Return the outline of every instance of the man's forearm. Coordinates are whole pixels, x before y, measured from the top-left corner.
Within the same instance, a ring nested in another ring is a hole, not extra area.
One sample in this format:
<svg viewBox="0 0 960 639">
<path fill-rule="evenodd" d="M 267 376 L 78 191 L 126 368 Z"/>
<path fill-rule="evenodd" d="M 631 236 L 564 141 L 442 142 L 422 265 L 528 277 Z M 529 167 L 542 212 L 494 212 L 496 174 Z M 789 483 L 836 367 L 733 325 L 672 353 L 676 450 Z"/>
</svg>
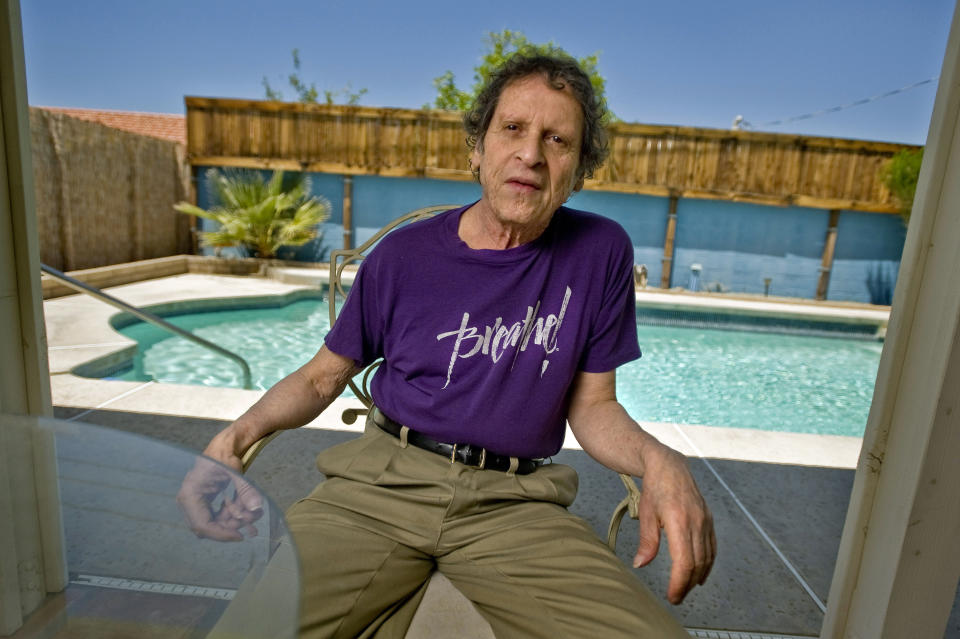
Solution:
<svg viewBox="0 0 960 639">
<path fill-rule="evenodd" d="M 248 410 L 210 442 L 205 453 L 221 460 L 230 455 L 240 457 L 253 443 L 275 431 L 300 427 L 314 419 L 340 394 L 355 371 L 352 361 L 335 354 L 323 347 L 310 362 L 281 380 L 272 387 Z"/>
<path fill-rule="evenodd" d="M 662 444 L 638 425 L 626 412 L 622 406 L 614 398 L 594 404 L 591 411 L 575 418 L 571 415 L 571 426 L 578 441 L 587 453 L 603 465 L 619 473 L 640 477 L 644 475 L 646 467 L 645 456 L 653 452 L 661 452 Z"/>
<path fill-rule="evenodd" d="M 297 428 L 313 420 L 327 407 L 334 397 L 320 397 L 299 371 L 295 371 L 269 389 L 266 394 L 231 425 L 235 441 L 232 448 L 238 455 L 242 455 L 250 445 L 277 430 Z"/>
</svg>

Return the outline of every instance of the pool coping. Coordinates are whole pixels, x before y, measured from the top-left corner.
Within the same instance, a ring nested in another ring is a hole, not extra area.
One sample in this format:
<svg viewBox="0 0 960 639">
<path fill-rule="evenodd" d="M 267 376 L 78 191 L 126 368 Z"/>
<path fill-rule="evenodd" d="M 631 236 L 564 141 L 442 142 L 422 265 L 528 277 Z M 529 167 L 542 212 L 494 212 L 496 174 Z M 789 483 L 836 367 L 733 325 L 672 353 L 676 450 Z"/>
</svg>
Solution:
<svg viewBox="0 0 960 639">
<path fill-rule="evenodd" d="M 78 376 L 78 370 L 90 374 L 90 361 L 114 366 L 129 356 L 136 343 L 115 331 L 110 320 L 122 313 L 91 297 L 77 294 L 44 301 L 53 403 L 92 411 L 109 406 L 113 409 L 228 420 L 235 419 L 262 395 L 263 391 L 96 379 Z M 688 455 L 709 458 L 836 468 L 856 468 L 862 438 L 841 436 L 785 433 L 723 427 L 641 422 L 642 426 L 666 444 Z M 317 294 L 318 277 L 326 278 L 326 273 L 312 268 L 309 281 L 290 281 L 289 269 L 266 269 L 268 277 L 186 273 L 112 287 L 108 291 L 122 300 L 163 313 L 197 307 L 216 308 L 263 305 L 276 306 Z M 885 326 L 886 314 L 881 310 L 735 299 L 721 300 L 699 296 L 685 296 L 674 293 L 637 292 L 647 302 L 687 309 L 722 309 L 726 312 L 785 313 L 789 316 L 820 317 Z M 359 431 L 360 425 L 344 425 L 340 419 L 341 409 L 358 405 L 358 401 L 342 398 L 307 427 Z M 564 448 L 580 448 L 569 431 Z"/>
<path fill-rule="evenodd" d="M 872 324 L 885 327 L 889 317 L 890 307 L 853 302 L 823 301 L 794 298 L 771 297 L 742 294 L 720 294 L 705 292 L 692 293 L 683 289 L 661 289 L 651 288 L 636 288 L 635 296 L 638 303 L 643 306 L 701 311 L 707 309 L 714 311 L 782 317 L 807 317 L 844 322 Z M 313 286 L 327 285 L 329 277 L 328 269 L 307 268 L 286 266 L 270 266 L 265 269 L 267 277 L 280 282 Z M 356 267 L 347 265 L 343 274 L 344 284 L 352 284 Z"/>
</svg>

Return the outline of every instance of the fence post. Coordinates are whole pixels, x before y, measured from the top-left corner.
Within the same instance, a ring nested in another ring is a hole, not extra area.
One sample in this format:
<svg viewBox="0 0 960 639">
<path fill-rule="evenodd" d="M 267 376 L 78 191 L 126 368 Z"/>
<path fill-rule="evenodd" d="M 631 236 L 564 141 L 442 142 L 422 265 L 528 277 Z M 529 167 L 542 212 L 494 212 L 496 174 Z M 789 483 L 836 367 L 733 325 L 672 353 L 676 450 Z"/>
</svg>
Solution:
<svg viewBox="0 0 960 639">
<path fill-rule="evenodd" d="M 679 196 L 671 193 L 669 203 L 669 209 L 664 247 L 662 262 L 661 277 L 661 288 L 665 289 L 669 289 L 671 285 L 672 266 L 674 251 L 674 244 L 677 221 L 677 207 Z"/>
<path fill-rule="evenodd" d="M 837 231 L 840 211 L 833 208 L 830 212 L 829 223 L 823 251 L 818 283 L 816 293 L 816 300 L 825 300 L 829 283 L 837 238 Z"/>
<path fill-rule="evenodd" d="M 352 235 L 352 186 L 353 178 L 349 175 L 344 175 L 343 180 L 343 249 L 348 250 L 353 248 Z"/>
</svg>

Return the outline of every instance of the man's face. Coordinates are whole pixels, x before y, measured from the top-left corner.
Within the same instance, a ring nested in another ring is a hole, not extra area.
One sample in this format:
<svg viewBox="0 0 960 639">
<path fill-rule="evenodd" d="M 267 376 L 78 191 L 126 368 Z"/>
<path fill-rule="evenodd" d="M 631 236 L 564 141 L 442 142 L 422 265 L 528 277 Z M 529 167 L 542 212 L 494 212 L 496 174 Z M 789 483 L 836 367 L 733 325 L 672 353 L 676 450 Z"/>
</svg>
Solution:
<svg viewBox="0 0 960 639">
<path fill-rule="evenodd" d="M 500 223 L 507 226 L 545 227 L 554 213 L 580 185 L 578 171 L 583 125 L 582 108 L 567 88 L 559 90 L 548 85 L 545 76 L 537 74 L 514 80 L 504 88 L 486 134 L 472 154 L 472 166 L 478 167 L 483 193 L 480 205 Z"/>
</svg>

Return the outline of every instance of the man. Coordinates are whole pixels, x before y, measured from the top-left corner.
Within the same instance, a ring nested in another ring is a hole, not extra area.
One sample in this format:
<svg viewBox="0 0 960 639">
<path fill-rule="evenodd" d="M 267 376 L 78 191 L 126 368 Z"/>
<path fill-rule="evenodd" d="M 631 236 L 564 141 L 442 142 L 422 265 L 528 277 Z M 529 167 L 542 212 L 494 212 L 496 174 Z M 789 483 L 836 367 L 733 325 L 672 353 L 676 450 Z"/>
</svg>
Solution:
<svg viewBox="0 0 960 639">
<path fill-rule="evenodd" d="M 639 356 L 635 325 L 632 246 L 624 230 L 608 219 L 562 206 L 607 155 L 601 107 L 586 76 L 570 58 L 516 55 L 494 75 L 465 119 L 472 151 L 469 164 L 483 188 L 480 201 L 390 233 L 364 261 L 336 325 L 314 359 L 276 385 L 246 413 L 212 440 L 204 454 L 238 470 L 242 453 L 266 433 L 307 424 L 340 394 L 350 376 L 378 357 L 385 358 L 372 383 L 374 403 L 364 436 L 320 453 L 317 465 L 328 478 L 286 516 L 301 558 L 303 637 L 402 636 L 433 570 L 440 570 L 473 602 L 499 637 L 684 637 L 681 628 L 583 521 L 566 511 L 576 494 L 577 477 L 571 468 L 543 461 L 561 448 L 566 420 L 586 452 L 610 469 L 644 478 L 639 506 L 641 538 L 633 566 L 648 564 L 657 553 L 661 526 L 666 530 L 673 562 L 667 598 L 676 603 L 708 576 L 717 548 L 710 515 L 683 458 L 644 432 L 615 399 L 615 367 Z M 239 501 L 214 518 L 196 476 L 187 480 L 180 499 L 199 535 L 228 539 L 255 516 Z"/>
</svg>

